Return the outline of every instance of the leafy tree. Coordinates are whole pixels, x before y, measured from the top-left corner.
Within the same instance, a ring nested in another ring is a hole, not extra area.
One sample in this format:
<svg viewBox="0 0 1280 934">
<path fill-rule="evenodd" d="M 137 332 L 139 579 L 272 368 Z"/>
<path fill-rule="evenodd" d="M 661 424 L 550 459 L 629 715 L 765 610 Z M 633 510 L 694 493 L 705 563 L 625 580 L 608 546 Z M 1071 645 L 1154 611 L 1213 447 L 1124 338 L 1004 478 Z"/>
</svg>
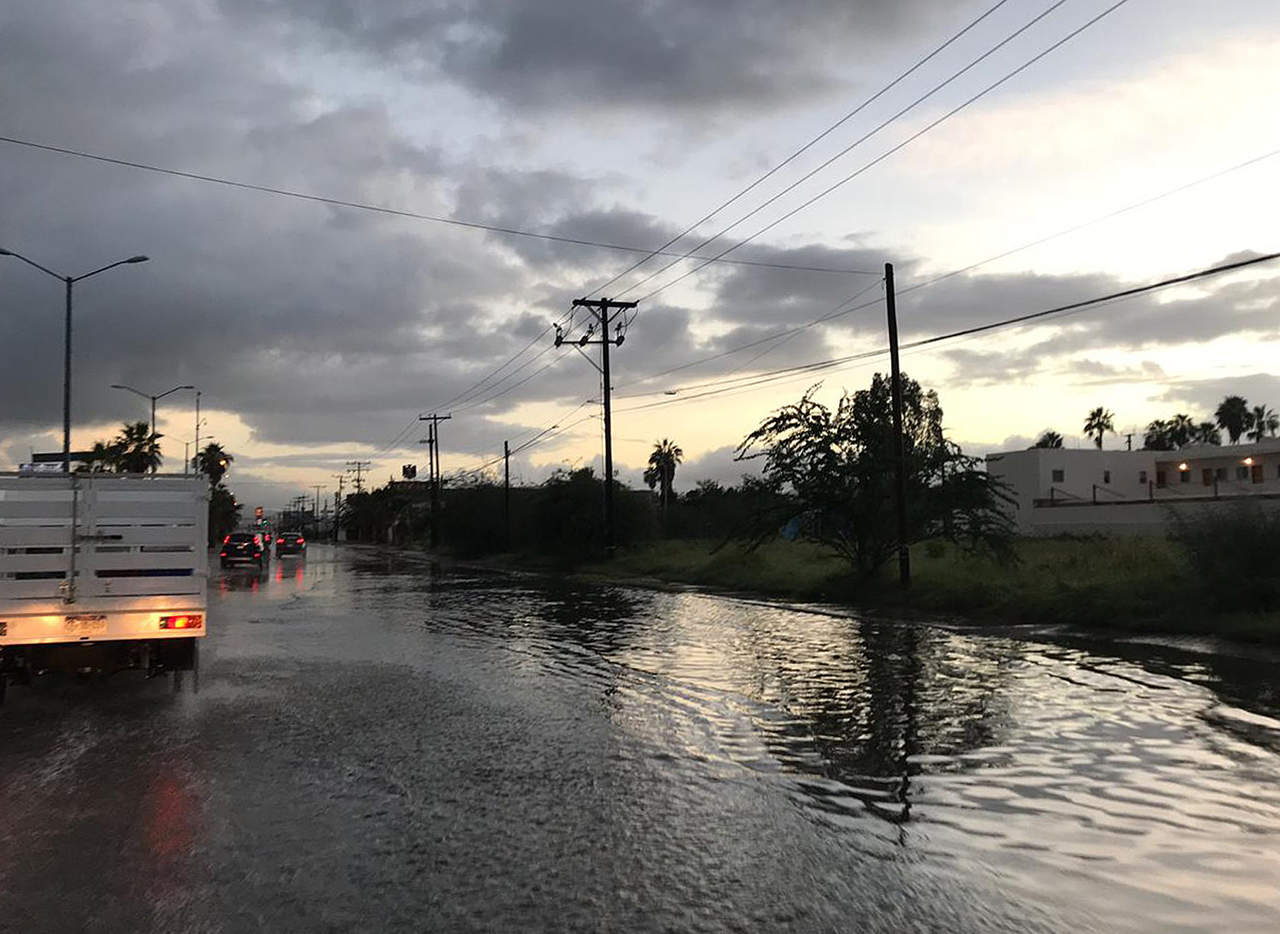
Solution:
<svg viewBox="0 0 1280 934">
<path fill-rule="evenodd" d="M 113 471 L 117 470 L 118 452 L 112 444 L 100 440 L 95 442 L 90 452 L 90 457 L 77 468 L 77 472 L 91 472 L 96 473 Z"/>
<path fill-rule="evenodd" d="M 121 433 L 109 446 L 114 464 L 114 469 L 120 472 L 139 473 L 151 472 L 158 468 L 162 462 L 158 441 L 163 435 L 151 433 L 150 424 L 144 421 L 123 424 Z"/>
<path fill-rule="evenodd" d="M 1260 442 L 1269 435 L 1274 437 L 1280 426 L 1280 416 L 1273 410 L 1264 405 L 1258 405 L 1253 407 L 1250 414 L 1251 426 L 1248 436 L 1251 441 Z"/>
<path fill-rule="evenodd" d="M 758 515 L 750 537 L 754 546 L 776 535 L 784 524 L 795 535 L 831 548 L 865 576 L 873 575 L 899 547 L 894 494 L 897 451 L 892 415 L 890 378 L 876 373 L 868 389 L 843 395 L 834 412 L 813 399 L 816 385 L 797 402 L 775 411 L 737 447 L 737 460 L 763 458 L 762 484 L 775 496 L 771 506 Z M 1003 486 L 942 436 L 942 412 L 936 394 L 903 375 L 902 386 L 909 543 L 941 535 L 971 549 L 988 549 L 1003 557 L 1011 557 L 1012 526 L 1004 508 L 1011 501 Z"/>
<path fill-rule="evenodd" d="M 228 534 L 236 529 L 240 521 L 241 506 L 225 486 L 219 483 L 213 486 L 210 492 L 208 529 L 210 545 L 216 545 Z"/>
<path fill-rule="evenodd" d="M 1188 444 L 1196 427 L 1195 423 L 1189 415 L 1182 413 L 1177 413 L 1168 422 L 1169 439 L 1175 448 L 1180 448 Z"/>
<path fill-rule="evenodd" d="M 1167 451 L 1174 448 L 1171 436 L 1169 422 L 1162 419 L 1157 419 L 1149 423 L 1145 430 L 1143 447 L 1148 450 Z"/>
<path fill-rule="evenodd" d="M 658 485 L 660 492 L 660 502 L 664 513 L 673 495 L 672 485 L 677 466 L 683 459 L 683 450 L 673 442 L 665 438 L 656 443 L 649 457 L 648 465 L 642 478 L 651 491 Z"/>
<path fill-rule="evenodd" d="M 1114 413 L 1100 406 L 1090 411 L 1083 425 L 1083 432 L 1088 436 L 1092 437 L 1097 448 L 1102 449 L 1104 433 L 1109 432 L 1114 432 Z"/>
<path fill-rule="evenodd" d="M 1052 430 L 1046 430 L 1034 444 L 1032 448 L 1047 449 L 1059 449 L 1063 447 L 1063 438 L 1061 434 Z"/>
<path fill-rule="evenodd" d="M 197 452 L 193 460 L 193 465 L 197 471 L 204 474 L 208 479 L 211 487 L 218 486 L 226 473 L 230 463 L 234 461 L 234 457 L 226 452 L 220 444 L 210 441 L 203 450 Z"/>
<path fill-rule="evenodd" d="M 1253 414 L 1250 410 L 1247 402 L 1242 396 L 1232 395 L 1224 398 L 1215 411 L 1215 417 L 1217 425 L 1227 432 L 1232 444 L 1238 443 L 1239 439 L 1252 425 Z"/>
<path fill-rule="evenodd" d="M 1204 445 L 1221 445 L 1221 433 L 1213 422 L 1205 421 L 1199 423 L 1195 428 L 1192 433 L 1191 439 L 1194 443 Z"/>
</svg>

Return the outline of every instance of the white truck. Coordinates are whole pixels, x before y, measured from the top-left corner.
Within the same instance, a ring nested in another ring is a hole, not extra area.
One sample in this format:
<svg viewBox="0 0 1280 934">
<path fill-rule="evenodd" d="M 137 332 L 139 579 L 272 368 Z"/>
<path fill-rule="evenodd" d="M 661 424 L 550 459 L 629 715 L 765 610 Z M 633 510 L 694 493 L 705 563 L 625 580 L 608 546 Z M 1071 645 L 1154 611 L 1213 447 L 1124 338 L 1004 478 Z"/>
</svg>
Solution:
<svg viewBox="0 0 1280 934">
<path fill-rule="evenodd" d="M 198 672 L 198 644 L 207 632 L 207 546 L 208 484 L 203 478 L 179 475 L 84 473 L 0 473 L 0 703 L 8 683 L 29 683 L 34 675 L 53 670 L 112 673 L 127 668 L 143 669 L 149 676 L 171 671 L 176 691 L 184 671 Z"/>
</svg>

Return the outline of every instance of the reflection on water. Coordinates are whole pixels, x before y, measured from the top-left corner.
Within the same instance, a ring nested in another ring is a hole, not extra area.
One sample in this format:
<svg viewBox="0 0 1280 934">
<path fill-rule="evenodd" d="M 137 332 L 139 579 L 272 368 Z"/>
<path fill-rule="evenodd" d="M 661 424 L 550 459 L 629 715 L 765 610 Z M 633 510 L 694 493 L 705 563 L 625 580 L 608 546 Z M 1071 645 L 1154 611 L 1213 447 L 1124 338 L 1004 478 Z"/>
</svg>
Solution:
<svg viewBox="0 0 1280 934">
<path fill-rule="evenodd" d="M 1227 917 L 1240 929 L 1266 929 L 1280 907 L 1280 726 L 1273 703 L 1277 675 L 1271 665 L 1151 647 L 1038 642 L 927 627 L 859 620 L 690 594 L 653 593 L 619 588 L 511 587 L 507 582 L 437 574 L 423 579 L 429 629 L 507 647 L 516 666 L 598 693 L 620 733 L 618 760 L 644 762 L 689 783 L 757 781 L 774 784 L 827 831 L 845 835 L 850 845 L 894 859 L 912 853 L 942 872 L 982 864 L 1005 888 L 1029 897 L 1093 904 L 1101 892 L 1127 906 L 1125 915 L 1159 930 L 1215 928 Z"/>
</svg>

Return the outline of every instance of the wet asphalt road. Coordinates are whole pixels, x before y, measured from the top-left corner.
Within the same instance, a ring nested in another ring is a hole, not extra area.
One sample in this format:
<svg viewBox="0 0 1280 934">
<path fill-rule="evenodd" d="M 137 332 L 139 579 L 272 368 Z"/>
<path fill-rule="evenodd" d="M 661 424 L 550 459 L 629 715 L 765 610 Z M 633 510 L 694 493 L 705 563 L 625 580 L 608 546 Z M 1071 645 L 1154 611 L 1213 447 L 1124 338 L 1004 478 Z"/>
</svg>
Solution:
<svg viewBox="0 0 1280 934">
<path fill-rule="evenodd" d="M 419 558 L 315 547 L 305 561 L 276 561 L 261 578 L 247 571 L 222 572 L 212 583 L 199 695 L 127 673 L 100 683 L 53 682 L 12 689 L 0 716 L 0 931 L 1135 931 L 1275 931 L 1280 912 L 1280 686 L 1275 656 L 1225 653 L 877 623 L 718 598 L 434 570 Z"/>
</svg>

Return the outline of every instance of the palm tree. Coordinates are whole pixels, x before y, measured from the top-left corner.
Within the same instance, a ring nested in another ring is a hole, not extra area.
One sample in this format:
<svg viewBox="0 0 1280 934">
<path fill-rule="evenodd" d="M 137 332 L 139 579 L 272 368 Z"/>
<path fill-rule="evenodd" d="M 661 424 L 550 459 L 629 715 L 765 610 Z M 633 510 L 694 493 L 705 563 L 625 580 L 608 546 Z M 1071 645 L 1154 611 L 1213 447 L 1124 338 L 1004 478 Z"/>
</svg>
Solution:
<svg viewBox="0 0 1280 934">
<path fill-rule="evenodd" d="M 1250 410 L 1246 401 L 1243 397 L 1235 395 L 1225 397 L 1216 410 L 1215 415 L 1217 425 L 1227 432 L 1232 444 L 1238 443 L 1239 439 L 1252 424 L 1253 414 Z"/>
<path fill-rule="evenodd" d="M 651 490 L 658 485 L 660 489 L 660 503 L 665 512 L 672 495 L 672 487 L 677 465 L 683 461 L 683 450 L 673 442 L 665 438 L 656 443 L 648 461 L 649 465 L 644 472 L 644 480 Z"/>
<path fill-rule="evenodd" d="M 1251 422 L 1251 429 L 1248 434 L 1251 441 L 1260 442 L 1269 435 L 1274 437 L 1280 426 L 1280 417 L 1275 412 L 1264 405 L 1258 405 L 1253 407 L 1250 414 Z"/>
<path fill-rule="evenodd" d="M 204 449 L 198 452 L 193 459 L 193 465 L 197 471 L 204 474 L 208 477 L 211 487 L 217 487 L 234 458 L 224 450 L 220 444 L 211 441 Z"/>
<path fill-rule="evenodd" d="M 1195 423 L 1189 415 L 1182 413 L 1177 413 L 1168 422 L 1169 439 L 1175 448 L 1179 448 L 1188 444 L 1196 427 Z"/>
<path fill-rule="evenodd" d="M 150 425 L 145 421 L 123 424 L 121 433 L 108 448 L 114 453 L 114 467 L 118 472 L 140 473 L 153 472 L 162 462 L 158 441 L 163 435 L 151 433 Z"/>
<path fill-rule="evenodd" d="M 1063 436 L 1054 430 L 1046 430 L 1034 444 L 1032 448 L 1051 449 L 1059 449 L 1063 447 Z"/>
<path fill-rule="evenodd" d="M 1221 433 L 1213 422 L 1205 421 L 1199 423 L 1192 432 L 1191 440 L 1196 444 L 1207 445 L 1221 445 Z"/>
<path fill-rule="evenodd" d="M 1174 449 L 1170 436 L 1169 423 L 1165 420 L 1157 419 L 1148 424 L 1145 430 L 1143 448 L 1149 450 L 1165 451 Z"/>
<path fill-rule="evenodd" d="M 1088 436 L 1092 436 L 1097 449 L 1102 450 L 1103 437 L 1106 432 L 1114 432 L 1114 413 L 1100 406 L 1090 411 L 1083 426 L 1083 432 Z"/>
</svg>

